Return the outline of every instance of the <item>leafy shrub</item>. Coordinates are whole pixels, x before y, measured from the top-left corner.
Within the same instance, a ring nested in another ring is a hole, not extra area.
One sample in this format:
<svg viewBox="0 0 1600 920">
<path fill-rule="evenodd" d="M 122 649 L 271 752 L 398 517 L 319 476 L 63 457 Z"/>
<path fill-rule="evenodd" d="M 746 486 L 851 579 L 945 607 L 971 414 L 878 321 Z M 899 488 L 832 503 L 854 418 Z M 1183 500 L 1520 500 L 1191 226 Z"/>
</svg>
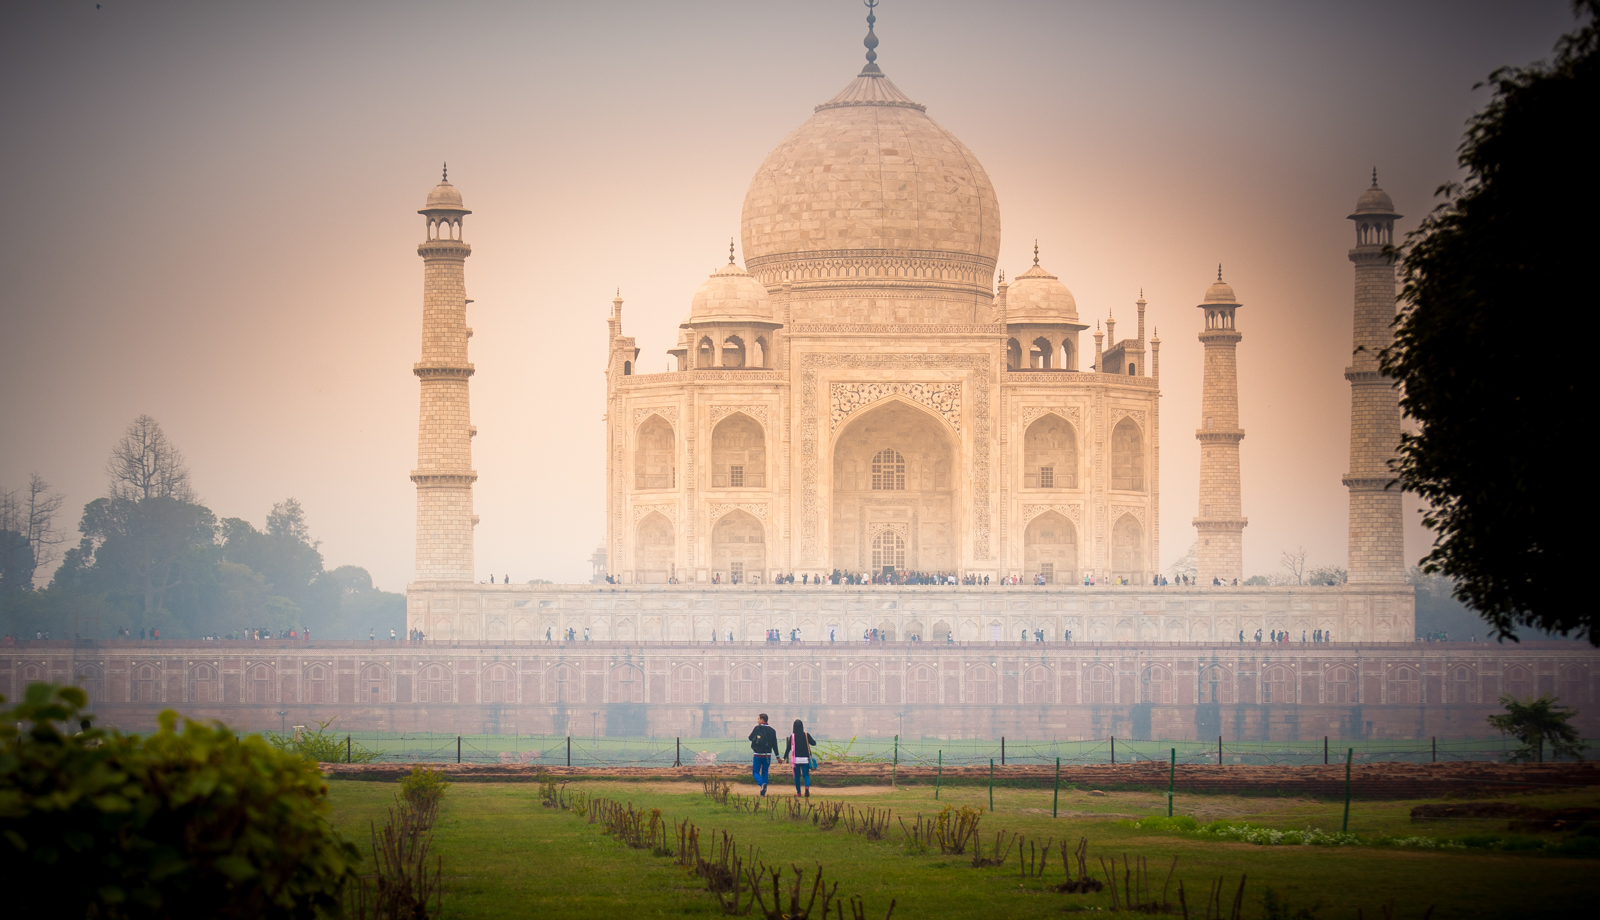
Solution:
<svg viewBox="0 0 1600 920">
<path fill-rule="evenodd" d="M 296 734 L 287 736 L 269 732 L 265 733 L 269 742 L 280 750 L 293 752 L 318 763 L 365 763 L 373 761 L 379 756 L 378 752 L 352 744 L 348 738 L 329 733 L 327 729 L 333 720 L 319 722 L 316 731 L 297 730 Z"/>
<path fill-rule="evenodd" d="M 436 807 L 451 784 L 446 778 L 444 772 L 418 765 L 414 765 L 411 773 L 401 779 L 401 796 L 414 807 Z"/>
<path fill-rule="evenodd" d="M 81 711 L 88 700 L 79 688 L 32 684 L 20 705 L 0 716 L 0 859 L 34 891 L 51 893 L 53 916 L 121 918 L 149 917 L 306 918 L 337 912 L 344 887 L 360 860 L 357 849 L 327 825 L 327 787 L 315 766 L 254 736 L 241 737 L 224 726 L 185 721 L 180 732 L 174 711 L 161 712 L 158 733 L 141 738 L 97 730 Z"/>
</svg>

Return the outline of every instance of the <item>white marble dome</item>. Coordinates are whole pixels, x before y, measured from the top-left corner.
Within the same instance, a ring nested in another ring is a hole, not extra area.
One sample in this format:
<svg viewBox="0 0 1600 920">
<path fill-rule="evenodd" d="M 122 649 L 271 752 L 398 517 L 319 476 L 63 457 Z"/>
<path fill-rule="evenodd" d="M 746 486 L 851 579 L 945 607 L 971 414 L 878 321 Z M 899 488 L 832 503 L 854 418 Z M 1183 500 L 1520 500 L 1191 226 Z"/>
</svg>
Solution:
<svg viewBox="0 0 1600 920">
<path fill-rule="evenodd" d="M 751 181 L 742 211 L 743 252 L 751 264 L 770 256 L 848 250 L 926 252 L 996 259 L 1001 241 L 998 201 L 989 178 L 972 152 L 955 136 L 928 117 L 923 106 L 911 101 L 884 75 L 871 66 L 774 148 Z"/>
<path fill-rule="evenodd" d="M 735 263 L 729 262 L 703 282 L 693 297 L 688 323 L 729 322 L 775 323 L 773 308 L 765 287 Z"/>
<path fill-rule="evenodd" d="M 463 202 L 460 192 L 445 179 L 431 190 L 426 199 L 425 210 L 444 209 L 459 210 L 464 208 Z"/>
<path fill-rule="evenodd" d="M 1008 323 L 1077 323 L 1078 314 L 1074 296 L 1060 280 L 1035 263 L 1030 269 L 1014 279 L 1008 289 L 1006 300 L 1006 318 Z"/>
</svg>

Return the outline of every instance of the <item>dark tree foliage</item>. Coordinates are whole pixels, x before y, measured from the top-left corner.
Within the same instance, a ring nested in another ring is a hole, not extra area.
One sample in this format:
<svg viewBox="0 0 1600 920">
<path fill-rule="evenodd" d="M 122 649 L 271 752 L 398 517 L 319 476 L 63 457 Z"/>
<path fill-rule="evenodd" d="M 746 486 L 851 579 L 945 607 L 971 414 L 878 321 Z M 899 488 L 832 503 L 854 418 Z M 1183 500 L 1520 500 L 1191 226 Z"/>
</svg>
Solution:
<svg viewBox="0 0 1600 920">
<path fill-rule="evenodd" d="M 221 724 L 182 723 L 171 709 L 160 714 L 160 731 L 142 738 L 98 730 L 81 710 L 88 701 L 79 688 L 31 684 L 19 706 L 0 715 L 0 847 L 15 904 L 30 894 L 46 899 L 47 910 L 18 910 L 28 916 L 119 918 L 271 918 L 309 920 L 338 914 L 345 885 L 355 876 L 361 858 L 356 848 L 328 825 L 327 787 L 314 761 L 277 749 L 258 736 L 239 736 Z"/>
<path fill-rule="evenodd" d="M 1504 713 L 1490 716 L 1486 719 L 1492 727 L 1519 740 L 1524 746 L 1507 758 L 1513 762 L 1544 762 L 1547 740 L 1553 757 L 1583 760 L 1584 745 L 1580 734 L 1576 728 L 1569 724 L 1578 711 L 1556 705 L 1557 701 L 1548 694 L 1526 701 L 1520 701 L 1508 694 L 1500 697 L 1499 701 L 1505 709 Z"/>
<path fill-rule="evenodd" d="M 1592 518 L 1580 510 L 1593 504 L 1575 473 L 1584 467 L 1572 451 L 1589 405 L 1578 398 L 1585 365 L 1555 342 L 1595 299 L 1589 284 L 1600 238 L 1594 223 L 1600 200 L 1592 174 L 1598 162 L 1591 135 L 1600 112 L 1600 0 L 1576 0 L 1573 8 L 1586 23 L 1557 43 L 1554 63 L 1496 70 L 1488 79 L 1494 98 L 1469 124 L 1458 158 L 1468 177 L 1438 189 L 1443 201 L 1408 238 L 1402 251 L 1403 300 L 1393 345 L 1381 354 L 1381 366 L 1403 386 L 1402 407 L 1420 426 L 1420 434 L 1404 436 L 1396 469 L 1401 485 L 1429 501 L 1425 522 L 1437 535 L 1422 568 L 1454 578 L 1456 596 L 1484 616 L 1496 636 L 1513 639 L 1517 623 L 1600 642 L 1596 607 L 1588 600 L 1588 547 L 1573 532 L 1573 521 Z"/>
</svg>

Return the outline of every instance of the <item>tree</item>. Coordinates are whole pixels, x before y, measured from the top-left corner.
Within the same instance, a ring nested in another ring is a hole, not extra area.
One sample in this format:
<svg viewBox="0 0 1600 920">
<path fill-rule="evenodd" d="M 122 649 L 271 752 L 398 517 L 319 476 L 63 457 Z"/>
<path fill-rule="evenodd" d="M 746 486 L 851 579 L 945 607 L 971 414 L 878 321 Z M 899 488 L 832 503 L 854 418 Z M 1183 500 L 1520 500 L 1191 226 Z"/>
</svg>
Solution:
<svg viewBox="0 0 1600 920">
<path fill-rule="evenodd" d="M 1487 720 L 1492 727 L 1519 740 L 1524 746 L 1510 756 L 1512 762 L 1544 761 L 1545 742 L 1549 739 L 1552 757 L 1556 758 L 1567 757 L 1582 761 L 1584 748 L 1580 733 L 1568 723 L 1578 713 L 1574 709 L 1556 706 L 1556 699 L 1547 694 L 1523 703 L 1507 693 L 1498 699 L 1506 711 L 1502 714 L 1488 716 Z"/>
<path fill-rule="evenodd" d="M 142 597 L 142 611 L 147 615 L 166 607 L 168 592 L 193 580 L 194 574 L 181 564 L 195 549 L 213 547 L 216 528 L 215 515 L 203 506 L 167 496 L 155 496 L 140 501 L 118 498 L 97 499 L 86 506 L 80 530 L 83 534 L 75 564 L 93 564 L 92 580 L 103 590 L 119 590 Z M 210 560 L 193 560 L 202 564 Z"/>
<path fill-rule="evenodd" d="M 1594 299 L 1589 286 L 1598 230 L 1590 217 L 1600 206 L 1600 185 L 1592 181 L 1593 146 L 1581 139 L 1600 107 L 1600 0 L 1575 0 L 1575 14 L 1589 21 L 1557 42 L 1554 63 L 1497 69 L 1488 77 L 1493 99 L 1470 120 L 1457 158 L 1467 177 L 1437 190 L 1442 201 L 1395 253 L 1402 259 L 1402 292 L 1395 341 L 1380 354 L 1380 367 L 1403 388 L 1402 407 L 1421 429 L 1403 436 L 1395 469 L 1398 483 L 1429 503 L 1423 520 L 1436 536 L 1422 568 L 1454 578 L 1456 596 L 1480 613 L 1496 636 L 1514 639 L 1515 624 L 1581 635 L 1600 646 L 1599 611 L 1587 598 L 1585 542 L 1570 535 L 1577 483 L 1555 470 L 1570 453 L 1571 433 L 1588 410 L 1585 361 L 1551 359 L 1547 343 L 1515 326 L 1531 305 L 1556 312 L 1558 325 Z"/>
<path fill-rule="evenodd" d="M 1185 578 L 1192 577 L 1197 573 L 1198 543 L 1193 543 L 1185 554 L 1174 562 L 1170 570 L 1174 580 L 1179 581 Z"/>
<path fill-rule="evenodd" d="M 109 498 L 139 501 L 151 498 L 170 498 L 189 503 L 197 501 L 190 480 L 190 474 L 180 451 L 166 436 L 155 419 L 142 413 L 130 424 L 121 440 L 115 445 L 107 462 L 106 471 L 110 481 Z"/>
<path fill-rule="evenodd" d="M 1343 567 L 1324 565 L 1311 568 L 1305 575 L 1305 583 L 1310 585 L 1323 586 L 1340 586 L 1348 583 L 1348 571 Z"/>
<path fill-rule="evenodd" d="M 1281 555 L 1280 566 L 1286 572 L 1285 584 L 1291 584 L 1300 585 L 1305 583 L 1307 559 L 1307 552 L 1303 546 L 1291 551 L 1284 551 Z"/>
<path fill-rule="evenodd" d="M 54 560 L 56 549 L 66 538 L 55 527 L 56 518 L 65 498 L 52 490 L 50 485 L 39 473 L 32 473 L 24 490 L 0 490 L 0 584 L 23 590 L 31 590 L 39 567 L 48 565 Z"/>
</svg>

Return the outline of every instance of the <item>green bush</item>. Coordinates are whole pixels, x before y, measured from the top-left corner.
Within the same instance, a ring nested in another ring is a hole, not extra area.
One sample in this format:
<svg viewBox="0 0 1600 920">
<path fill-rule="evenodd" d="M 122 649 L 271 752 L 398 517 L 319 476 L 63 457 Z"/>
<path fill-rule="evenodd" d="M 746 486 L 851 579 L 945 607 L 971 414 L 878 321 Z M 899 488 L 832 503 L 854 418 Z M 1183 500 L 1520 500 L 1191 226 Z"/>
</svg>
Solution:
<svg viewBox="0 0 1600 920">
<path fill-rule="evenodd" d="M 451 784 L 443 772 L 419 765 L 414 765 L 411 773 L 401 778 L 401 797 L 413 807 L 437 806 Z"/>
<path fill-rule="evenodd" d="M 333 720 L 319 722 L 316 731 L 308 731 L 297 728 L 295 735 L 282 735 L 270 732 L 265 733 L 267 739 L 275 748 L 297 754 L 316 762 L 325 763 L 366 763 L 374 760 L 380 755 L 376 752 L 351 743 L 348 736 L 342 736 L 326 731 Z"/>
<path fill-rule="evenodd" d="M 52 916 L 105 918 L 184 917 L 312 918 L 338 913 L 343 889 L 361 859 L 355 847 L 327 825 L 327 787 L 315 765 L 300 756 L 279 751 L 258 737 L 241 737 L 224 726 L 185 721 L 180 731 L 175 711 L 161 712 L 158 733 L 141 738 L 95 729 L 81 711 L 88 701 L 78 688 L 32 684 L 20 705 L 0 715 L 0 857 L 30 891 L 49 892 Z"/>
</svg>

